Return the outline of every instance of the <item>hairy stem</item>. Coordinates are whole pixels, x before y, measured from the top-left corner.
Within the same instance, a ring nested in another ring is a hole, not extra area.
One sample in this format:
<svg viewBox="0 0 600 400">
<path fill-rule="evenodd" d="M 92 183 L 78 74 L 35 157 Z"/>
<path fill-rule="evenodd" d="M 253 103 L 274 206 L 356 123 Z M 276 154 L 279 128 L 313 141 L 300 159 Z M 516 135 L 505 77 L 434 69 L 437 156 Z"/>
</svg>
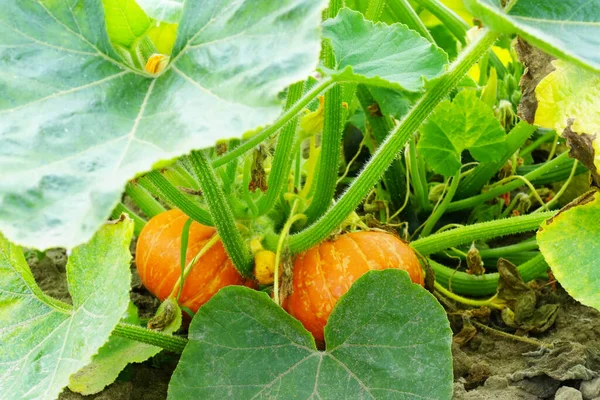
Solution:
<svg viewBox="0 0 600 400">
<path fill-rule="evenodd" d="M 150 218 L 167 210 L 146 190 L 146 189 L 135 183 L 129 182 L 126 186 L 125 192 L 147 217 Z"/>
<path fill-rule="evenodd" d="M 166 334 L 158 331 L 150 330 L 140 326 L 124 323 L 119 323 L 113 331 L 115 335 L 147 344 L 159 347 L 165 350 L 180 354 L 182 353 L 188 341 L 187 339 Z"/>
</svg>

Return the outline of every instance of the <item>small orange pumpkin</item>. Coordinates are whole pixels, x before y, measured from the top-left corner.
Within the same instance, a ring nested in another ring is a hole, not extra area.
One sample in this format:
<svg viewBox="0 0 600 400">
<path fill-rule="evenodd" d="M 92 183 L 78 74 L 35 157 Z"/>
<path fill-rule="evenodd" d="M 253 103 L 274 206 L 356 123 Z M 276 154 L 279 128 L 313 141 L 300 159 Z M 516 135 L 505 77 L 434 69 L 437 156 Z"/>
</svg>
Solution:
<svg viewBox="0 0 600 400">
<path fill-rule="evenodd" d="M 306 329 L 310 331 L 318 342 L 324 342 L 324 328 L 330 314 L 339 298 L 346 293 L 354 282 L 369 270 L 379 270 L 395 268 L 407 271 L 412 281 L 421 285 L 425 284 L 423 272 L 418 259 L 414 252 L 408 245 L 392 234 L 376 231 L 364 231 L 344 234 L 331 241 L 325 241 L 296 257 L 293 270 L 292 292 L 283 305 L 291 315 L 300 320 Z"/>
<path fill-rule="evenodd" d="M 181 273 L 180 258 L 181 239 L 184 225 L 189 217 L 179 210 L 173 209 L 154 216 L 143 228 L 138 238 L 136 250 L 136 261 L 138 273 L 142 282 L 147 289 L 162 301 L 173 293 L 177 293 Z M 215 294 L 222 288 L 229 285 L 242 285 L 246 282 L 238 272 L 228 257 L 220 239 L 197 260 L 187 277 L 179 300 L 179 304 L 188 308 L 195 312 Z M 215 228 L 205 226 L 194 221 L 190 226 L 186 262 L 186 266 L 216 233 Z"/>
</svg>

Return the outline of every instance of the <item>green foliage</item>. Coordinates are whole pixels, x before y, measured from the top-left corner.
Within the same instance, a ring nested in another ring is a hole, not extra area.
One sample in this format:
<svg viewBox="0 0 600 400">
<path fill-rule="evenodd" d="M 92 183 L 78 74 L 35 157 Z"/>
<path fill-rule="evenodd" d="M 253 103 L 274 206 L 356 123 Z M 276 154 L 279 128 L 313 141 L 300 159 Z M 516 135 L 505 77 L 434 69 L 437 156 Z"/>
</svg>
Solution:
<svg viewBox="0 0 600 400">
<path fill-rule="evenodd" d="M 67 275 L 73 306 L 63 303 L 45 295 L 36 284 L 20 248 L 0 236 L 0 341 L 0 363 L 3 367 L 0 373 L 0 394 L 11 393 L 11 398 L 55 399 L 68 382 L 69 376 L 89 363 L 92 357 L 105 342 L 125 311 L 129 302 L 130 271 L 129 267 L 131 258 L 129 247 L 133 232 L 133 222 L 127 218 L 115 223 L 104 225 L 88 243 L 74 249 L 67 263 Z"/>
<path fill-rule="evenodd" d="M 448 60 L 446 54 L 436 46 L 402 24 L 389 25 L 367 21 L 360 13 L 342 8 L 335 19 L 326 20 L 323 25 L 323 36 L 330 40 L 336 60 L 336 69 L 321 67 L 323 71 L 338 80 L 347 80 L 371 85 L 417 92 L 423 89 L 425 81 L 433 78 L 444 72 Z"/>
<path fill-rule="evenodd" d="M 143 362 L 156 355 L 162 350 L 161 348 L 119 336 L 113 333 L 105 344 L 99 350 L 90 363 L 69 378 L 69 389 L 84 395 L 88 395 L 97 393 L 116 380 L 122 370 L 130 363 L 138 363 Z M 121 322 L 141 326 L 142 322 L 138 316 L 138 309 L 131 301 Z M 176 306 L 176 317 L 160 331 L 167 334 L 175 332 L 181 325 L 182 319 L 181 310 Z M 164 302 L 156 313 L 161 314 L 162 309 L 170 303 Z"/>
<path fill-rule="evenodd" d="M 313 338 L 298 321 L 289 316 L 265 294 L 241 287 L 224 288 L 202 308 L 192 322 L 188 343 L 169 387 L 169 399 L 214 398 L 325 398 L 329 399 L 376 398 L 412 399 L 421 397 L 441 399 L 450 398 L 452 392 L 451 333 L 444 311 L 431 294 L 411 282 L 404 270 L 371 271 L 359 279 L 338 303 L 325 329 L 326 352 L 317 351 Z"/>
<path fill-rule="evenodd" d="M 475 159 L 482 162 L 497 161 L 502 157 L 506 149 L 506 135 L 500 124 L 495 117 L 492 109 L 477 97 L 473 90 L 462 90 L 452 101 L 446 100 L 441 103 L 421 128 L 421 139 L 418 145 L 418 149 L 435 172 L 448 176 L 454 175 L 461 166 L 461 152 L 468 149 Z"/>
<path fill-rule="evenodd" d="M 324 0 L 246 1 L 191 2 L 181 20 L 171 64 L 161 76 L 153 77 L 125 65 L 112 47 L 105 28 L 104 11 L 100 2 L 85 2 L 71 9 L 68 2 L 47 2 L 8 0 L 0 11 L 0 78 L 3 94 L 0 105 L 2 149 L 0 153 L 0 169 L 3 173 L 0 189 L 0 229 L 13 241 L 40 249 L 56 246 L 72 247 L 89 239 L 115 206 L 126 182 L 141 171 L 150 170 L 158 160 L 171 159 L 193 149 L 210 146 L 219 138 L 238 136 L 246 131 L 271 122 L 282 110 L 278 94 L 291 83 L 304 78 L 315 68 L 319 52 L 319 23 Z"/>
<path fill-rule="evenodd" d="M 495 30 L 503 32 L 516 32 L 530 42 L 544 51 L 557 57 L 569 60 L 596 71 L 600 71 L 600 52 L 598 52 L 598 38 L 600 34 L 600 5 L 597 1 L 579 0 L 564 1 L 560 0 L 522 0 L 511 2 L 515 4 L 507 14 L 503 9 L 501 0 L 466 0 L 467 4 L 475 16 Z"/>
<path fill-rule="evenodd" d="M 184 0 L 137 0 L 137 2 L 144 11 L 151 17 L 159 21 L 162 21 L 170 23 L 177 23 L 181 18 L 184 6 Z"/>
<path fill-rule="evenodd" d="M 585 201 L 580 204 L 575 203 L 546 222 L 539 230 L 537 238 L 541 252 L 550 266 L 555 277 L 571 296 L 582 303 L 600 310 L 600 259 L 598 255 L 598 241 L 600 237 L 600 194 L 589 194 L 584 197 Z"/>
</svg>

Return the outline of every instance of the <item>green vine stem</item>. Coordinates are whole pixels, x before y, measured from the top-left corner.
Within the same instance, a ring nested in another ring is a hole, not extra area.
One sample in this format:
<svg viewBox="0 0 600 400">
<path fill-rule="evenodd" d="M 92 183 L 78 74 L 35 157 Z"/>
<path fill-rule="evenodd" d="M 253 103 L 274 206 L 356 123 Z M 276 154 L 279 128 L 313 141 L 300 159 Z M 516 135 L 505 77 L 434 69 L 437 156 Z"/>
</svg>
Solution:
<svg viewBox="0 0 600 400">
<path fill-rule="evenodd" d="M 490 48 L 499 35 L 484 28 L 478 38 L 466 48 L 450 66 L 447 73 L 431 82 L 432 86 L 421 98 L 396 127 L 379 147 L 362 172 L 354 181 L 334 206 L 321 218 L 306 229 L 290 237 L 289 245 L 291 253 L 296 253 L 306 250 L 326 238 L 356 208 L 371 189 L 379 180 L 387 168 L 402 149 L 408 140 L 437 105 L 462 78 L 474 63 Z"/>
<path fill-rule="evenodd" d="M 148 329 L 140 326 L 124 323 L 119 323 L 113 331 L 115 335 L 147 344 L 159 347 L 170 352 L 181 354 L 188 342 L 187 339 L 166 334 L 161 332 Z"/>
<path fill-rule="evenodd" d="M 364 113 L 374 139 L 378 145 L 384 141 L 388 134 L 393 128 L 393 121 L 388 117 L 376 112 L 369 111 L 369 107 L 375 105 L 379 106 L 369 90 L 365 85 L 357 85 L 356 94 Z M 401 208 L 408 189 L 405 185 L 406 177 L 406 172 L 400 160 L 396 157 L 384 174 L 383 179 L 385 185 L 390 195 L 393 204 L 396 209 Z"/>
<path fill-rule="evenodd" d="M 191 218 L 200 223 L 209 226 L 213 226 L 213 222 L 209 213 L 187 197 L 167 180 L 164 176 L 157 171 L 151 171 L 138 181 L 144 187 L 149 187 L 149 185 L 153 185 L 160 193 L 163 199 L 178 208 Z"/>
<path fill-rule="evenodd" d="M 422 36 L 434 44 L 434 40 L 430 33 L 421 20 L 415 11 L 407 0 L 387 0 L 389 9 L 392 10 L 398 21 L 406 25 L 411 29 L 415 30 Z"/>
<path fill-rule="evenodd" d="M 482 300 L 466 298 L 458 295 L 450 291 L 436 281 L 434 284 L 435 289 L 448 298 L 456 302 L 473 307 L 487 307 L 494 308 L 500 310 L 505 308 L 504 304 L 497 300 L 496 296 L 490 297 L 492 298 Z"/>
<path fill-rule="evenodd" d="M 416 141 L 415 135 L 412 135 L 408 148 L 409 155 L 409 167 L 411 180 L 416 206 L 419 211 L 425 211 L 431 208 L 428 198 L 428 190 L 426 178 L 420 174 L 421 172 L 417 158 Z"/>
<path fill-rule="evenodd" d="M 516 151 L 520 148 L 536 129 L 535 126 L 531 125 L 524 121 L 520 121 L 509 133 L 506 138 L 507 150 L 503 155 L 503 157 L 496 162 L 488 162 L 481 164 L 473 169 L 462 181 L 459 186 L 456 197 L 462 199 L 476 195 L 497 173 Z"/>
<path fill-rule="evenodd" d="M 436 281 L 453 292 L 460 294 L 474 296 L 487 296 L 492 295 L 496 292 L 499 279 L 499 273 L 488 273 L 478 276 L 455 270 L 430 259 L 428 260 L 435 273 Z M 528 261 L 518 266 L 518 270 L 522 278 L 526 282 L 541 277 L 548 271 L 549 267 L 542 254 L 539 254 Z"/>
<path fill-rule="evenodd" d="M 437 233 L 430 236 L 413 241 L 411 245 L 416 251 L 425 256 L 442 250 L 478 240 L 482 240 L 530 231 L 538 229 L 542 222 L 554 216 L 556 212 L 541 212 L 539 213 L 497 220 L 469 225 Z"/>
<path fill-rule="evenodd" d="M 320 81 L 304 95 L 301 99 L 279 117 L 274 123 L 257 134 L 231 151 L 213 161 L 211 167 L 217 168 L 230 162 L 253 148 L 262 142 L 283 127 L 313 100 L 320 94 L 331 87 L 335 83 L 331 77 L 326 77 Z"/>
<path fill-rule="evenodd" d="M 456 192 L 458 185 L 460 181 L 461 169 L 459 168 L 455 175 L 451 178 L 452 180 L 448 191 L 444 197 L 443 201 L 439 205 L 428 218 L 421 234 L 424 237 L 429 235 L 436 224 L 446 211 L 448 206 L 451 202 Z"/>
<path fill-rule="evenodd" d="M 382 13 L 385 6 L 386 0 L 370 0 L 368 3 L 367 9 L 365 13 L 365 19 L 373 21 L 378 21 Z"/>
<path fill-rule="evenodd" d="M 564 162 L 568 157 L 568 153 L 562 153 L 561 155 L 546 163 L 523 176 L 524 180 L 516 179 L 508 183 L 494 187 L 487 191 L 478 195 L 451 203 L 448 207 L 448 211 L 452 212 L 460 210 L 473 208 L 477 205 L 506 193 L 510 192 L 526 184 L 527 181 L 531 182 L 551 172 Z"/>
<path fill-rule="evenodd" d="M 279 135 L 270 173 L 268 180 L 268 188 L 265 196 L 260 199 L 258 203 L 258 214 L 263 215 L 269 212 L 273 207 L 275 203 L 288 181 L 289 174 L 294 158 L 294 146 L 296 138 L 296 132 L 298 120 L 296 115 L 283 127 Z M 304 82 L 299 82 L 289 87 L 286 103 L 286 110 L 288 110 L 296 104 L 302 96 L 304 88 Z"/>
<path fill-rule="evenodd" d="M 145 225 L 146 225 L 147 221 L 140 217 L 121 202 L 113 209 L 111 214 L 111 218 L 115 219 L 119 219 L 122 213 L 124 213 L 130 217 L 134 222 L 134 233 L 137 237 Z"/>
<path fill-rule="evenodd" d="M 538 250 L 538 246 L 537 242 L 534 237 L 533 239 L 524 241 L 516 244 L 505 246 L 493 248 L 488 248 L 480 249 L 479 252 L 480 256 L 485 259 L 498 258 L 502 257 L 506 258 L 511 255 L 523 252 L 527 252 L 531 251 Z M 453 253 L 462 258 L 466 258 L 460 254 L 453 252 Z"/>
<path fill-rule="evenodd" d="M 520 156 L 524 157 L 530 154 L 533 150 L 537 149 L 540 145 L 551 140 L 555 138 L 555 132 L 552 130 L 548 130 L 536 139 L 532 142 L 526 146 L 520 151 Z"/>
<path fill-rule="evenodd" d="M 226 251 L 231 260 L 242 276 L 249 277 L 252 273 L 252 256 L 238 229 L 231 209 L 218 182 L 216 175 L 205 155 L 200 151 L 192 151 L 189 159 L 197 176 L 211 215 Z"/>
<path fill-rule="evenodd" d="M 129 182 L 126 186 L 125 192 L 147 217 L 150 218 L 167 210 L 146 190 L 146 189 L 135 183 Z"/>
</svg>

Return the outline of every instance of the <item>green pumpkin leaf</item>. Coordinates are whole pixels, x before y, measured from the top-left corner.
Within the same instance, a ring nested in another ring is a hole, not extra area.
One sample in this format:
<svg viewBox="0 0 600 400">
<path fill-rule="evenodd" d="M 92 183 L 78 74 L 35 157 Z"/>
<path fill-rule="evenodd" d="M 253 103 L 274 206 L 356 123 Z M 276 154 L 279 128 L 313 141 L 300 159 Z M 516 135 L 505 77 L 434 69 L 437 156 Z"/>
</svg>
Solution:
<svg viewBox="0 0 600 400">
<path fill-rule="evenodd" d="M 184 6 L 184 0 L 137 0 L 137 2 L 142 9 L 151 17 L 156 20 L 171 23 L 177 23 L 181 18 Z"/>
<path fill-rule="evenodd" d="M 300 323 L 275 304 L 267 295 L 242 287 L 225 287 L 198 311 L 190 327 L 189 340 L 169 387 L 169 399 L 226 398 L 244 399 L 261 398 L 284 399 L 296 398 L 349 399 L 369 398 L 380 399 L 451 398 L 452 389 L 451 332 L 444 310 L 429 292 L 412 283 L 404 270 L 369 271 L 356 282 L 337 304 L 325 329 L 326 351 L 317 351 L 313 337 Z"/>
<path fill-rule="evenodd" d="M 55 399 L 68 382 L 69 376 L 88 364 L 92 357 L 107 340 L 125 311 L 129 302 L 131 256 L 129 246 L 133 233 L 134 223 L 127 218 L 115 223 L 104 225 L 89 242 L 74 249 L 67 262 L 67 277 L 73 304 L 72 306 L 46 296 L 37 285 L 20 249 L 0 236 L 0 335 L 0 394 L 10 393 L 10 399 Z"/>
<path fill-rule="evenodd" d="M 579 0 L 518 0 L 507 14 L 503 9 L 501 0 L 466 0 L 466 3 L 474 15 L 495 30 L 510 33 L 518 33 L 531 43 L 544 51 L 557 57 L 566 59 L 593 70 L 600 71 L 600 53 L 597 49 L 600 45 L 600 5 L 599 1 Z"/>
<path fill-rule="evenodd" d="M 586 305 L 600 310 L 600 261 L 598 250 L 598 239 L 600 235 L 600 194 L 595 193 L 586 195 L 582 200 L 576 202 L 543 224 L 537 234 L 537 239 L 540 250 L 551 268 L 555 278 L 559 281 L 562 287 L 576 300 Z"/>
<path fill-rule="evenodd" d="M 506 150 L 506 135 L 501 125 L 495 117 L 492 109 L 476 96 L 475 92 L 471 90 L 463 90 L 456 95 L 452 102 L 445 100 L 438 106 L 421 128 L 421 138 L 418 144 L 418 149 L 435 172 L 447 176 L 453 176 L 461 166 L 461 152 L 468 149 L 473 157 L 480 162 L 497 161 L 501 158 Z"/>
<path fill-rule="evenodd" d="M 359 13 L 346 8 L 340 10 L 336 18 L 325 21 L 323 25 L 323 36 L 330 40 L 337 63 L 335 70 L 321 67 L 323 72 L 341 81 L 352 81 L 365 84 L 415 92 L 422 91 L 425 81 L 444 73 L 448 60 L 445 52 L 402 24 L 389 25 L 368 21 Z"/>
<path fill-rule="evenodd" d="M 103 6 L 105 11 L 106 27 L 109 36 L 113 44 L 119 45 L 129 49 L 138 38 L 144 36 L 151 25 L 152 21 L 134 0 L 102 0 Z"/>
<path fill-rule="evenodd" d="M 158 161 L 172 159 L 195 149 L 211 146 L 218 139 L 240 136 L 245 132 L 270 123 L 279 115 L 282 108 L 279 93 L 292 83 L 304 78 L 316 68 L 319 56 L 321 13 L 326 0 L 218 0 L 186 3 L 170 64 L 160 76 L 152 76 L 124 65 L 111 45 L 106 29 L 103 6 L 99 1 L 78 2 L 73 8 L 68 1 L 4 0 L 0 9 L 0 110 L 0 231 L 17 243 L 40 249 L 59 246 L 69 248 L 88 240 L 109 215 L 119 199 L 127 180 L 153 167 Z"/>
<path fill-rule="evenodd" d="M 96 394 L 116 380 L 122 370 L 130 363 L 141 363 L 158 354 L 163 349 L 112 334 L 107 342 L 102 346 L 89 364 L 70 377 L 69 382 L 69 389 L 84 395 Z M 121 322 L 137 325 L 143 325 L 138 316 L 138 308 L 131 302 Z M 182 320 L 181 310 L 176 306 L 177 315 L 161 332 L 171 334 L 180 328 Z M 161 312 L 161 308 L 169 303 L 165 302 L 158 309 L 157 314 Z"/>
</svg>

